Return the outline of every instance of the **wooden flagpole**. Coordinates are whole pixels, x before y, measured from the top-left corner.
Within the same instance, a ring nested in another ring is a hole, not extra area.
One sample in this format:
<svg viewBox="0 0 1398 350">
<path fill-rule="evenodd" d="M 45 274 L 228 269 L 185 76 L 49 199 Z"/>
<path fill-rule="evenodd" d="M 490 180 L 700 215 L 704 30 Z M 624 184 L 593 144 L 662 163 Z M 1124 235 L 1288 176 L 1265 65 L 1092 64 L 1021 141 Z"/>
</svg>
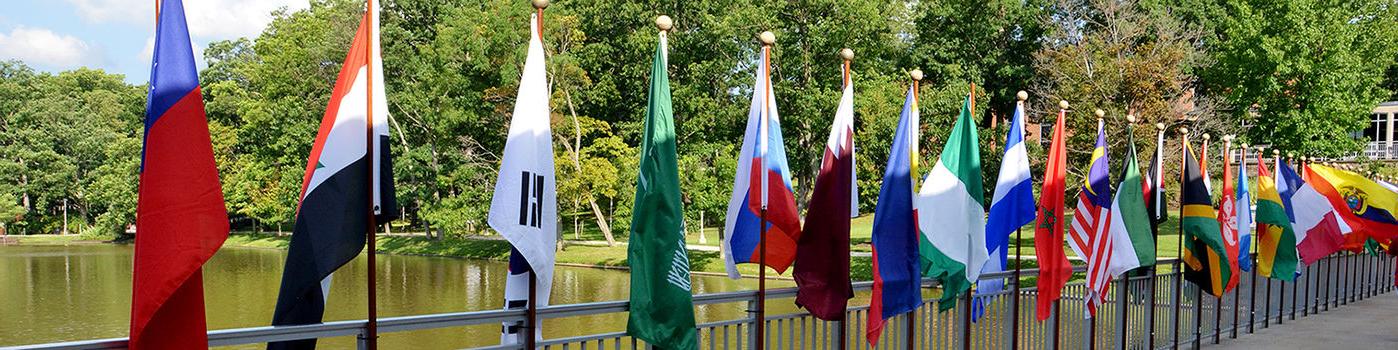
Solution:
<svg viewBox="0 0 1398 350">
<path fill-rule="evenodd" d="M 1017 226 L 1015 236 L 1015 266 L 1013 282 L 1013 297 L 1011 300 L 1011 310 L 1010 317 L 1012 333 L 1010 346 L 1010 350 L 1018 350 L 1019 304 L 1020 294 L 1021 290 L 1020 279 L 1022 272 L 1022 229 Z M 1017 107 L 1023 108 L 1028 96 L 1027 92 L 1023 91 L 1019 91 L 1016 96 L 1017 98 Z M 1016 123 L 1012 119 L 1011 123 Z"/>
<path fill-rule="evenodd" d="M 367 349 L 372 350 L 377 349 L 376 258 L 376 215 L 373 186 L 375 161 L 373 150 L 375 140 L 373 118 L 373 53 L 376 22 L 374 10 L 375 5 L 373 0 L 366 0 L 365 21 L 368 26 L 364 54 L 366 66 L 366 155 L 369 184 L 368 199 L 368 214 L 366 230 L 367 250 L 367 323 L 364 338 Z"/>
<path fill-rule="evenodd" d="M 851 63 L 855 53 L 850 48 L 845 48 L 840 51 L 840 55 L 843 60 L 843 83 L 846 87 L 852 85 L 852 76 Z M 847 318 L 847 313 L 842 310 L 840 319 L 836 323 L 839 344 L 836 349 L 844 350 L 848 348 L 847 326 L 846 322 Z"/>
<path fill-rule="evenodd" d="M 525 326 L 523 331 L 525 349 L 537 349 L 537 338 L 539 334 L 539 321 L 537 316 L 538 300 L 537 287 L 538 283 L 537 274 L 531 264 L 528 268 L 529 283 L 528 281 L 528 297 L 526 307 L 526 313 Z M 534 0 L 530 3 L 536 8 L 536 20 L 537 24 L 531 24 L 537 26 L 539 40 L 542 44 L 544 29 L 544 11 L 550 4 L 549 0 Z"/>
<path fill-rule="evenodd" d="M 755 328 L 756 349 L 761 350 L 765 349 L 765 320 L 767 237 L 766 239 L 768 209 L 767 202 L 766 173 L 758 175 L 763 177 L 762 205 L 760 209 L 759 232 L 759 288 L 757 298 Z M 763 90 L 763 106 L 764 110 L 761 116 L 760 125 L 771 122 L 769 115 L 771 106 L 767 105 L 771 98 L 768 94 L 772 91 L 770 76 L 770 57 L 771 47 L 775 41 L 775 35 L 769 31 L 765 31 L 759 34 L 759 39 L 762 43 L 763 57 L 763 76 L 758 78 L 765 80 L 766 84 Z M 768 135 L 764 134 L 759 142 L 765 142 Z M 770 132 L 770 126 L 763 131 Z M 765 165 L 761 171 L 766 172 Z M 764 154 L 764 164 L 766 155 Z"/>
</svg>

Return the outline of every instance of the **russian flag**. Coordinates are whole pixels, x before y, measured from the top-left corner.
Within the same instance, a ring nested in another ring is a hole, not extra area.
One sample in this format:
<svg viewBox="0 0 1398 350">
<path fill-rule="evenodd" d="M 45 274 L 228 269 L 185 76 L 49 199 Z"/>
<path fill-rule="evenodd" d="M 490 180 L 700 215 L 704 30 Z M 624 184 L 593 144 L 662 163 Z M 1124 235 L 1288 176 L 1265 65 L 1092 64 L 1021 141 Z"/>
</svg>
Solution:
<svg viewBox="0 0 1398 350">
<path fill-rule="evenodd" d="M 201 266 L 222 246 L 230 227 L 215 162 L 193 54 L 181 0 L 166 0 L 162 4 L 157 27 L 145 121 L 144 143 L 138 196 L 129 347 L 135 349 L 186 349 L 207 347 Z"/>
<path fill-rule="evenodd" d="M 866 337 L 871 345 L 877 344 L 887 319 L 915 310 L 923 302 L 920 291 L 921 273 L 921 259 L 919 255 L 919 236 L 913 199 L 917 169 L 919 117 L 915 87 L 909 89 L 891 148 L 875 212 L 872 237 L 872 272 L 874 281 L 866 330 Z"/>
<path fill-rule="evenodd" d="M 726 218 L 723 248 L 727 272 L 731 279 L 741 278 L 735 264 L 764 262 L 759 250 L 761 209 L 766 207 L 766 253 L 765 265 L 782 274 L 794 261 L 796 244 L 801 234 L 800 222 L 790 180 L 775 99 L 772 90 L 769 71 L 769 48 L 764 47 L 761 54 L 753 96 Z"/>
</svg>

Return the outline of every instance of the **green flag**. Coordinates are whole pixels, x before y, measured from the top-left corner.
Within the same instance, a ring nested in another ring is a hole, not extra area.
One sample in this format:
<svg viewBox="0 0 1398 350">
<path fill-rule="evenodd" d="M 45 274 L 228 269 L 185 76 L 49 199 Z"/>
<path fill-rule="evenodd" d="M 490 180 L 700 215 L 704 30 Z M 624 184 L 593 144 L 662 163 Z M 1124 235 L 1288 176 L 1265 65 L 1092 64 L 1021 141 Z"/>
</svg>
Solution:
<svg viewBox="0 0 1398 350">
<path fill-rule="evenodd" d="M 677 155 L 671 96 L 666 67 L 666 38 L 663 32 L 654 59 L 648 106 L 642 143 L 635 203 L 634 208 L 646 208 L 633 212 L 628 251 L 628 262 L 631 273 L 630 308 L 627 333 L 658 348 L 673 349 L 694 349 L 698 347 L 692 297 L 688 257 L 683 232 L 683 220 L 677 161 Z"/>
</svg>

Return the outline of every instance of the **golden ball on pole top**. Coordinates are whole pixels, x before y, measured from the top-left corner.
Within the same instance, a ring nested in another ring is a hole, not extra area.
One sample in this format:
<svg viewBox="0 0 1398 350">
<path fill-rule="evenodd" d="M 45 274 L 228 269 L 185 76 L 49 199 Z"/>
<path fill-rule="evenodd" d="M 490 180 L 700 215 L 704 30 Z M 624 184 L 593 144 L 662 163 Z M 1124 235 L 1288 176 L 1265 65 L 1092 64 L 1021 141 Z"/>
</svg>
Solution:
<svg viewBox="0 0 1398 350">
<path fill-rule="evenodd" d="M 1211 139 L 1211 135 L 1207 133 L 1204 133 L 1202 136 L 1202 138 L 1206 141 L 1210 140 Z"/>
<path fill-rule="evenodd" d="M 657 27 L 660 31 L 670 31 L 673 27 L 673 19 L 666 15 L 661 15 L 656 18 L 655 23 Z"/>
<path fill-rule="evenodd" d="M 924 77 L 924 76 L 923 72 L 919 69 L 915 69 L 911 71 L 910 70 L 909 74 L 912 79 L 916 81 L 921 81 Z"/>
<path fill-rule="evenodd" d="M 1157 129 L 1163 132 L 1166 128 L 1166 125 L 1163 123 L 1156 123 L 1155 125 Z"/>
<path fill-rule="evenodd" d="M 1064 109 L 1065 110 L 1069 108 L 1069 102 L 1065 100 L 1061 100 L 1059 103 L 1059 105 L 1060 109 Z"/>
<path fill-rule="evenodd" d="M 1016 96 L 1018 100 L 1019 101 L 1026 101 L 1028 97 L 1028 93 L 1022 90 L 1017 92 Z"/>
<path fill-rule="evenodd" d="M 550 1 L 548 0 L 532 0 L 532 3 L 535 8 L 540 9 L 545 9 L 550 5 Z"/>
<path fill-rule="evenodd" d="M 842 59 L 846 61 L 851 61 L 854 57 L 854 52 L 852 49 L 848 48 L 843 48 L 845 49 L 840 50 L 839 54 Z"/>
<path fill-rule="evenodd" d="M 1180 134 L 1184 135 L 1188 135 L 1189 131 L 1189 130 L 1187 127 L 1181 126 L 1179 129 Z"/>
<path fill-rule="evenodd" d="M 1278 149 L 1273 149 L 1273 155 L 1277 157 L 1279 157 L 1281 153 L 1282 152 Z"/>
<path fill-rule="evenodd" d="M 1105 111 L 1101 109 L 1096 109 L 1094 112 L 1097 117 L 1099 120 L 1103 119 L 1105 115 Z"/>
<path fill-rule="evenodd" d="M 1126 118 L 1129 124 L 1135 124 L 1137 120 L 1137 117 L 1133 114 L 1128 114 Z"/>
<path fill-rule="evenodd" d="M 774 44 L 776 39 L 775 34 L 770 31 L 765 31 L 759 34 L 759 40 L 763 45 L 770 46 Z"/>
</svg>

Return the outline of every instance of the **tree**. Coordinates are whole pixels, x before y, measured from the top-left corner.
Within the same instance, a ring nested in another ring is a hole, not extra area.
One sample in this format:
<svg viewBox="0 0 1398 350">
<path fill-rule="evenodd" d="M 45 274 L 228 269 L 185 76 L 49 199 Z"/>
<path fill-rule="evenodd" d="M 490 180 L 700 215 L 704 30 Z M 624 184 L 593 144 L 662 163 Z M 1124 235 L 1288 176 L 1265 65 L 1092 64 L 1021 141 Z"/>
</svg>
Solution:
<svg viewBox="0 0 1398 350">
<path fill-rule="evenodd" d="M 1393 67 L 1398 56 L 1398 8 L 1391 1 L 1257 0 L 1227 0 L 1222 2 L 1228 15 L 1218 18 L 1217 40 L 1208 47 L 1216 63 L 1204 75 L 1206 92 L 1220 97 L 1228 107 L 1226 112 L 1236 118 L 1249 120 L 1248 138 L 1257 144 L 1267 144 L 1287 152 L 1321 156 L 1338 156 L 1358 151 L 1364 142 L 1351 136 L 1354 131 L 1362 130 L 1372 107 L 1393 94 L 1381 86 L 1385 73 Z"/>
</svg>

